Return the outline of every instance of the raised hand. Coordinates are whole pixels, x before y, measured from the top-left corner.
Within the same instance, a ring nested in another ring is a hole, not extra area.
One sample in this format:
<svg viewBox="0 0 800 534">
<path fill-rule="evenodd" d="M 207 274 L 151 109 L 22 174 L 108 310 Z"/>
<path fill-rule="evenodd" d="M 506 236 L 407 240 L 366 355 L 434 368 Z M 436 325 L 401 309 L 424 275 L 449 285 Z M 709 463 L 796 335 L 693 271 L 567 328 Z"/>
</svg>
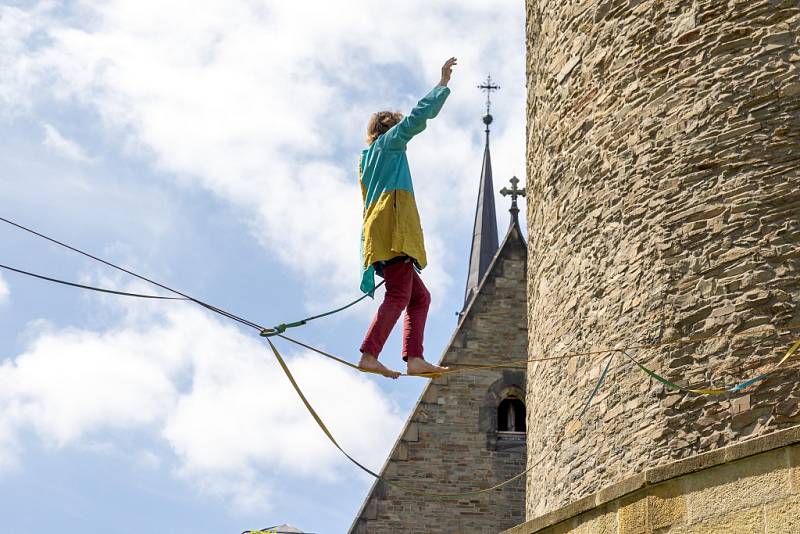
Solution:
<svg viewBox="0 0 800 534">
<path fill-rule="evenodd" d="M 457 65 L 457 59 L 454 57 L 450 57 L 444 64 L 441 69 L 441 78 L 439 84 L 441 86 L 446 86 L 450 80 L 451 75 L 453 66 Z"/>
</svg>

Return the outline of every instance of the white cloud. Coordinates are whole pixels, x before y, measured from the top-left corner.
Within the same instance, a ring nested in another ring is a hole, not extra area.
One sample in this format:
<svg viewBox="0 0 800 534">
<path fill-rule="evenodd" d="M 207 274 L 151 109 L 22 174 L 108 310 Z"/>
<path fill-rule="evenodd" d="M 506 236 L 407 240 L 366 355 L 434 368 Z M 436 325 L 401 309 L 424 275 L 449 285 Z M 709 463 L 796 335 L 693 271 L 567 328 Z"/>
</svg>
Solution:
<svg viewBox="0 0 800 534">
<path fill-rule="evenodd" d="M 162 460 L 160 456 L 151 451 L 143 450 L 138 452 L 135 457 L 135 460 L 138 465 L 146 469 L 154 470 L 159 469 L 162 465 Z"/>
<path fill-rule="evenodd" d="M 17 60 L 4 59 L 19 76 L 1 80 L 4 95 L 36 85 L 43 98 L 72 99 L 96 111 L 109 128 L 127 133 L 131 151 L 152 156 L 156 165 L 180 182 L 200 186 L 243 209 L 242 216 L 260 242 L 287 266 L 309 276 L 315 289 L 324 286 L 351 292 L 357 285 L 360 198 L 354 168 L 369 113 L 387 107 L 408 110 L 437 79 L 440 63 L 452 54 L 460 57 L 446 110 L 409 149 L 431 260 L 428 276 L 434 293 L 441 293 L 451 282 L 445 261 L 469 245 L 452 239 L 453 219 L 469 224 L 477 188 L 482 142 L 480 131 L 481 97 L 475 86 L 489 70 L 504 88 L 496 98 L 496 146 L 506 143 L 515 148 L 506 161 L 496 160 L 496 186 L 501 187 L 512 173 L 523 174 L 523 4 L 515 0 L 489 4 L 477 1 L 410 2 L 272 2 L 265 5 L 246 1 L 191 3 L 119 0 L 106 2 L 79 2 L 75 16 L 58 20 L 42 6 L 26 13 L 6 8 L 21 23 L 10 38 Z M 487 57 L 504 58 L 502 62 L 486 63 Z M 22 46 L 41 33 L 35 45 Z"/>
<path fill-rule="evenodd" d="M 27 11 L 12 6 L 0 5 L 0 118 L 4 115 L 11 115 L 30 109 L 29 89 L 34 85 L 37 77 L 33 71 L 37 70 L 37 66 L 28 53 L 28 40 L 40 26 L 44 15 L 40 6 Z"/>
<path fill-rule="evenodd" d="M 62 156 L 84 162 L 88 151 L 50 126 L 77 112 L 108 131 L 103 143 L 120 143 L 130 158 L 147 160 L 159 171 L 148 177 L 204 189 L 233 206 L 259 243 L 287 268 L 305 276 L 315 310 L 350 301 L 356 286 L 361 200 L 354 173 L 368 115 L 383 107 L 407 111 L 437 79 L 440 63 L 452 54 L 459 57 L 450 98 L 441 115 L 408 149 L 431 265 L 424 275 L 436 301 L 453 281 L 448 271 L 468 247 L 483 144 L 481 117 L 483 97 L 475 87 L 489 72 L 504 88 L 494 99 L 493 159 L 496 190 L 513 174 L 524 176 L 524 3 L 518 0 L 484 1 L 332 2 L 157 2 L 153 0 L 81 0 L 66 5 L 43 1 L 25 9 L 0 5 L 0 118 L 29 114 L 34 124 L 45 124 L 45 143 Z M 26 350 L 0 365 L 0 472 L 25 460 L 23 437 L 31 433 L 53 448 L 101 443 L 120 448 L 109 430 L 138 431 L 175 452 L 170 458 L 149 450 L 125 451 L 148 470 L 176 467 L 175 474 L 201 491 L 227 499 L 244 508 L 264 508 L 275 497 L 266 488 L 280 475 L 328 481 L 352 469 L 320 432 L 258 338 L 247 336 L 201 311 L 178 304 L 162 314 L 143 304 L 125 304 L 124 308 L 101 309 L 110 328 L 100 331 L 64 328 L 38 323 L 28 325 Z M 307 395 L 345 448 L 368 465 L 379 467 L 402 422 L 399 413 L 370 379 L 308 354 L 289 353 L 288 362 Z M 92 182 L 58 170 L 56 199 L 83 186 L 86 194 L 135 196 L 105 179 Z M 168 210 L 136 200 L 129 205 L 156 236 Z M 4 185 L 11 198 L 30 193 L 21 190 L 26 161 L 19 162 L 20 180 Z M 506 200 L 498 199 L 501 234 L 504 227 Z M 457 225 L 465 226 L 463 239 L 453 237 Z M 368 313 L 368 306 L 358 306 L 346 313 Z"/>
<path fill-rule="evenodd" d="M 80 145 L 74 141 L 66 138 L 54 127 L 48 123 L 44 125 L 45 134 L 43 145 L 54 152 L 63 157 L 70 160 L 82 163 L 89 163 L 91 160 Z"/>
<path fill-rule="evenodd" d="M 241 509 L 269 506 L 268 480 L 282 473 L 319 480 L 331 480 L 344 465 L 341 457 L 316 426 L 263 343 L 202 311 L 179 303 L 163 314 L 143 313 L 152 304 L 133 304 L 138 309 L 114 329 L 101 332 L 73 329 L 58 329 L 42 324 L 24 352 L 0 365 L 0 467 L 12 466 L 21 459 L 20 434 L 31 429 L 51 448 L 91 444 L 106 431 L 119 429 L 145 432 L 172 448 L 175 455 L 168 463 L 178 465 L 177 474 L 204 493 L 231 499 Z M 289 355 L 287 361 L 306 394 L 339 440 L 354 456 L 377 467 L 402 423 L 396 407 L 387 401 L 371 379 L 310 355 Z M 156 469 L 164 462 L 150 452 L 140 454 L 139 462 Z"/>
<path fill-rule="evenodd" d="M 19 460 L 18 456 L 21 448 L 16 430 L 12 423 L 6 415 L 0 412 L 0 475 L 8 471 L 19 467 Z"/>
<path fill-rule="evenodd" d="M 0 273 L 0 304 L 4 304 L 8 301 L 10 293 L 8 286 L 3 277 Z"/>
</svg>

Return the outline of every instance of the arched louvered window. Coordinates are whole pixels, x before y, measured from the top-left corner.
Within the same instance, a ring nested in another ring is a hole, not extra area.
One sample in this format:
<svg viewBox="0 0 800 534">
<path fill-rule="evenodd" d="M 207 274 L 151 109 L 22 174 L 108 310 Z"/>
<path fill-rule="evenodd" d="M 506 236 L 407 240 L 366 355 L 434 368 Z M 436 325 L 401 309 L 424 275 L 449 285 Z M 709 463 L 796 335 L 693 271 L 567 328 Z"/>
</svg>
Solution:
<svg viewBox="0 0 800 534">
<path fill-rule="evenodd" d="M 512 452 L 525 455 L 526 434 L 525 375 L 522 371 L 504 372 L 502 376 L 489 386 L 478 415 L 478 428 L 487 435 L 487 450 Z"/>
<path fill-rule="evenodd" d="M 498 407 L 497 422 L 497 430 L 503 432 L 520 432 L 524 433 L 526 430 L 526 413 L 524 403 L 519 399 L 515 397 L 509 397 L 500 402 Z"/>
</svg>

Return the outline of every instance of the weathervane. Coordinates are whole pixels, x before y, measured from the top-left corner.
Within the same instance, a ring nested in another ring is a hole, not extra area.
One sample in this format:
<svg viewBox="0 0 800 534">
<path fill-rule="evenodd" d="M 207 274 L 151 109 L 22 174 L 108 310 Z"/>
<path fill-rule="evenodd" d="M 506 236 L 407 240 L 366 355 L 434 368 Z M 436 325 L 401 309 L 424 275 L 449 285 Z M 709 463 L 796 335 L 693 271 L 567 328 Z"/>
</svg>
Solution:
<svg viewBox="0 0 800 534">
<path fill-rule="evenodd" d="M 491 92 L 495 91 L 500 89 L 500 85 L 493 84 L 490 74 L 486 80 L 486 82 L 476 87 L 486 92 L 487 96 L 486 103 L 486 114 L 483 119 L 483 121 L 486 126 L 486 133 L 488 134 L 489 130 L 489 126 L 493 119 L 490 113 L 491 101 Z"/>
</svg>

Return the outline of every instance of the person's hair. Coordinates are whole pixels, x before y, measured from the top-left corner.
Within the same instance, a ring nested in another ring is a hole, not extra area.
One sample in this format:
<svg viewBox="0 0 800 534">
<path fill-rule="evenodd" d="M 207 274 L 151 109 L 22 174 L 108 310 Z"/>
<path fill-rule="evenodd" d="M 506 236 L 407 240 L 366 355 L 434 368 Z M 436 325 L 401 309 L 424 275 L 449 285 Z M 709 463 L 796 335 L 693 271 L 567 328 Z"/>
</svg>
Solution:
<svg viewBox="0 0 800 534">
<path fill-rule="evenodd" d="M 387 111 L 380 111 L 372 115 L 367 127 L 367 137 L 366 141 L 370 145 L 379 137 L 385 133 L 403 118 L 403 114 L 399 112 Z"/>
</svg>

